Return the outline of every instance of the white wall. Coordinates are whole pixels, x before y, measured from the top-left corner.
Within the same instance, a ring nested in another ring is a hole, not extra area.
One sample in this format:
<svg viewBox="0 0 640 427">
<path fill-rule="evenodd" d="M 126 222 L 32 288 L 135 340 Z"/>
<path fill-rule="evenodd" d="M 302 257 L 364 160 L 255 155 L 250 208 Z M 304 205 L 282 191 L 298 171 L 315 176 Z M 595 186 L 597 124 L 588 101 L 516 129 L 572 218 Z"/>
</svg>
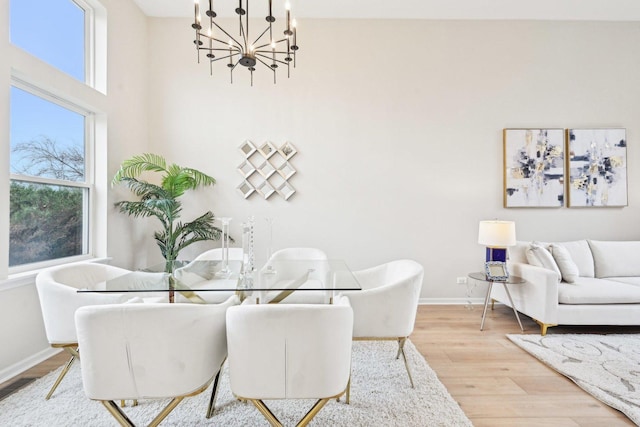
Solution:
<svg viewBox="0 0 640 427">
<path fill-rule="evenodd" d="M 0 0 L 0 93 L 0 139 L 5 149 L 0 150 L 0 171 L 5 176 L 9 175 L 8 149 L 9 141 L 9 90 L 12 64 L 20 75 L 38 83 L 54 93 L 62 88 L 71 90 L 79 103 L 98 112 L 97 122 L 106 132 L 99 136 L 96 149 L 98 162 L 95 193 L 99 209 L 103 212 L 100 226 L 105 230 L 108 221 L 108 241 L 96 247 L 96 256 L 112 255 L 117 264 L 131 264 L 130 260 L 138 251 L 125 236 L 135 241 L 138 230 L 123 230 L 130 224 L 117 215 L 107 216 L 107 211 L 113 211 L 112 205 L 116 199 L 118 190 L 112 191 L 108 184 L 123 158 L 147 150 L 147 68 L 146 61 L 147 37 L 146 18 L 132 2 L 117 0 L 100 0 L 107 10 L 108 26 L 108 66 L 107 95 L 86 87 L 55 69 L 46 65 L 33 67 L 33 62 L 38 62 L 22 51 L 10 45 L 9 36 L 9 0 Z M 44 332 L 38 297 L 32 277 L 19 281 L 11 280 L 7 283 L 0 281 L 0 344 L 0 382 L 47 356 L 49 347 Z M 4 205 L 0 211 L 0 222 L 8 229 L 9 207 Z M 6 200 L 8 192 L 8 180 L 0 184 L 0 195 Z M 6 266 L 0 268 L 0 277 L 6 277 Z M 1 233 L 2 238 L 8 238 L 8 233 Z"/>
<path fill-rule="evenodd" d="M 209 78 L 207 65 L 196 65 L 189 20 L 145 18 L 131 2 L 104 0 L 109 22 L 108 59 L 108 90 L 102 122 L 107 119 L 109 145 L 98 150 L 109 159 L 101 174 L 108 225 L 107 253 L 117 266 L 140 267 L 161 259 L 150 235 L 156 224 L 128 218 L 112 209 L 112 202 L 130 197 L 124 188 L 112 189 L 105 184 L 126 157 L 148 151 L 160 153 L 179 164 L 203 170 L 219 180 L 214 189 L 187 196 L 186 220 L 210 208 L 219 216 L 232 216 L 232 234 L 239 239 L 239 222 L 252 213 L 263 226 L 265 216 L 276 217 L 275 246 L 317 246 L 325 249 L 331 257 L 346 259 L 353 268 L 362 268 L 392 259 L 410 257 L 426 265 L 423 298 L 438 301 L 465 297 L 466 288 L 455 285 L 455 277 L 480 268 L 485 249 L 476 244 L 478 220 L 495 218 L 516 220 L 519 239 L 566 240 L 577 238 L 640 239 L 637 187 L 640 151 L 635 149 L 640 117 L 640 27 L 637 23 L 458 21 L 387 21 L 307 20 L 299 22 L 299 62 L 289 81 L 281 74 L 275 87 L 266 71 L 257 72 L 254 88 L 249 87 L 247 76 L 237 72 L 234 85 L 229 84 L 226 66 L 213 70 L 222 77 Z M 502 209 L 502 129 L 506 127 L 627 127 L 630 207 L 614 209 Z M 235 190 L 241 179 L 235 169 L 242 159 L 237 148 L 246 138 L 255 141 L 292 142 L 300 153 L 291 161 L 299 172 L 290 180 L 298 191 L 288 203 L 275 196 L 266 202 L 255 196 L 245 201 Z M 11 345 L 0 347 L 0 375 L 46 346 L 33 285 L 0 291 L 0 341 Z M 8 141 L 8 64 L 0 60 L 0 120 L 1 138 Z M 9 50 L 7 25 L 0 26 L 0 58 Z M 264 255 L 264 227 L 258 230 L 258 253 Z M 1 1 L 0 22 L 7 22 L 8 0 Z M 183 257 L 190 257 L 211 244 L 187 249 Z M 8 168 L 7 159 L 0 155 L 0 171 Z"/>
<path fill-rule="evenodd" d="M 640 150 L 636 150 L 640 111 L 640 26 L 636 23 L 603 23 L 599 22 L 300 20 L 298 66 L 288 80 L 282 74 L 274 87 L 268 70 L 257 68 L 254 87 L 250 87 L 246 70 L 238 70 L 232 86 L 224 63 L 214 68 L 215 77 L 210 78 L 208 65 L 196 64 L 189 19 L 150 19 L 149 34 L 149 135 L 152 149 L 181 165 L 195 167 L 218 179 L 215 188 L 189 197 L 186 219 L 211 208 L 217 216 L 233 216 L 232 233 L 239 239 L 239 223 L 249 215 L 276 217 L 275 246 L 316 246 L 325 249 L 331 257 L 343 258 L 356 269 L 394 259 L 412 257 L 426 267 L 422 298 L 441 300 L 465 297 L 466 288 L 455 284 L 455 278 L 481 268 L 485 249 L 477 244 L 478 220 L 496 218 L 516 221 L 519 240 L 620 239 L 640 239 L 638 216 Z M 506 127 L 610 127 L 628 128 L 629 207 L 602 209 L 502 209 L 502 129 Z M 291 141 L 300 153 L 291 160 L 299 172 L 290 181 L 298 191 L 288 203 L 275 195 L 266 202 L 255 195 L 245 201 L 235 189 L 242 179 L 235 168 L 243 161 L 237 148 L 246 138 L 257 143 Z M 264 240 L 258 239 L 258 252 L 264 252 Z M 474 296 L 481 296 L 486 289 L 477 287 Z M 197 252 L 196 248 L 184 251 L 186 257 Z"/>
</svg>

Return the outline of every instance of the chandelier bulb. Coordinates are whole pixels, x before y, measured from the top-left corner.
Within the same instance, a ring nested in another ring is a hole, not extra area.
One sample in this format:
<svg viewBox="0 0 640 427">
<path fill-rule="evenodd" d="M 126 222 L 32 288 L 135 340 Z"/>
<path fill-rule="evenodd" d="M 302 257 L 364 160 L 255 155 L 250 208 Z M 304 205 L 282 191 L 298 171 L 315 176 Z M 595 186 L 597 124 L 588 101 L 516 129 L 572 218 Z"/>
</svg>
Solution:
<svg viewBox="0 0 640 427">
<path fill-rule="evenodd" d="M 202 28 L 200 24 L 201 22 L 199 7 L 199 0 L 194 0 L 194 24 L 193 22 L 192 26 L 195 30 L 199 30 Z"/>
</svg>

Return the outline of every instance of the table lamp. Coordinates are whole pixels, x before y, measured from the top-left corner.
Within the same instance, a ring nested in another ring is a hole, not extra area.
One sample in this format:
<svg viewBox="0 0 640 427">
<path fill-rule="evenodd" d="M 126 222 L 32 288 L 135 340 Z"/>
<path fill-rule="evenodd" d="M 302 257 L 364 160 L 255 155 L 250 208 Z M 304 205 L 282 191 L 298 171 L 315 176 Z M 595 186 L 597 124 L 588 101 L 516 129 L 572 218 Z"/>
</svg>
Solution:
<svg viewBox="0 0 640 427">
<path fill-rule="evenodd" d="M 486 262 L 497 261 L 506 262 L 507 258 L 507 247 L 516 245 L 515 223 L 511 221 L 486 220 L 488 221 L 480 221 L 479 226 L 478 243 L 486 246 Z"/>
</svg>

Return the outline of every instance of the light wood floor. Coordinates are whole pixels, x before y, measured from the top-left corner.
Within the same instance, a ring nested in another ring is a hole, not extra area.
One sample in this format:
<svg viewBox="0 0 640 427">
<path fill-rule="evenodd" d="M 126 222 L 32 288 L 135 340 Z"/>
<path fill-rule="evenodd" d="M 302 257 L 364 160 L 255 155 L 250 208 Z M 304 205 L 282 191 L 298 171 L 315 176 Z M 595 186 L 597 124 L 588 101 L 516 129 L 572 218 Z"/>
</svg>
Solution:
<svg viewBox="0 0 640 427">
<path fill-rule="evenodd" d="M 464 306 L 451 306 L 420 306 L 415 329 L 411 339 L 466 414 L 476 427 L 557 426 L 567 427 L 578 426 L 592 427 L 599 426 L 634 426 L 623 414 L 593 398 L 568 379 L 549 368 L 508 340 L 505 333 L 522 333 L 511 309 L 497 304 L 494 311 L 488 312 L 483 331 L 479 330 L 482 312 L 481 307 L 476 305 L 471 311 Z M 614 328 L 592 327 L 550 327 L 547 334 L 564 333 L 640 333 L 639 327 L 618 327 Z M 540 334 L 539 326 L 528 317 L 520 315 L 526 333 Z"/>
<path fill-rule="evenodd" d="M 415 330 L 411 339 L 455 399 L 476 427 L 560 426 L 564 427 L 583 426 L 587 427 L 604 426 L 610 427 L 634 425 L 624 415 L 593 398 L 568 379 L 552 370 L 513 344 L 504 335 L 508 333 L 521 333 L 512 311 L 506 307 L 497 305 L 495 310 L 488 313 L 484 331 L 480 331 L 481 306 L 473 306 L 472 311 L 463 305 L 437 306 L 424 305 L 419 307 Z M 549 334 L 560 333 L 640 333 L 640 327 L 555 327 L 549 329 Z M 0 389 L 21 377 L 40 377 L 66 362 L 67 354 L 59 354 L 6 383 L 0 385 Z M 526 333 L 539 333 L 539 328 L 531 319 L 521 316 Z"/>
</svg>

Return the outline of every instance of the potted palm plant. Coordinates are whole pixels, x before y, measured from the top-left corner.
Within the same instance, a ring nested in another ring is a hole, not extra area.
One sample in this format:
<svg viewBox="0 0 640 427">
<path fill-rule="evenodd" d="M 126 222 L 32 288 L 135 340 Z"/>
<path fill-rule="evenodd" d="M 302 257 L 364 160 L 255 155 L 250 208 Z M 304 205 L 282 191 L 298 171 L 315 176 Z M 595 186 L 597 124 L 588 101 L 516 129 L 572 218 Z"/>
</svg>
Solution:
<svg viewBox="0 0 640 427">
<path fill-rule="evenodd" d="M 213 213 L 209 211 L 189 222 L 180 222 L 180 216 L 182 209 L 180 198 L 186 191 L 214 185 L 215 179 L 195 169 L 182 167 L 175 164 L 168 165 L 164 157 L 156 154 L 144 153 L 124 161 L 112 181 L 112 185 L 124 184 L 140 199 L 135 201 L 120 201 L 115 204 L 119 211 L 133 217 L 155 217 L 160 221 L 162 228 L 154 233 L 154 237 L 166 262 L 166 271 L 171 272 L 172 267 L 180 251 L 195 242 L 209 240 L 219 240 L 222 231 L 213 225 L 215 218 Z M 145 172 L 152 172 L 161 174 L 160 184 L 154 184 L 138 178 Z"/>
</svg>

